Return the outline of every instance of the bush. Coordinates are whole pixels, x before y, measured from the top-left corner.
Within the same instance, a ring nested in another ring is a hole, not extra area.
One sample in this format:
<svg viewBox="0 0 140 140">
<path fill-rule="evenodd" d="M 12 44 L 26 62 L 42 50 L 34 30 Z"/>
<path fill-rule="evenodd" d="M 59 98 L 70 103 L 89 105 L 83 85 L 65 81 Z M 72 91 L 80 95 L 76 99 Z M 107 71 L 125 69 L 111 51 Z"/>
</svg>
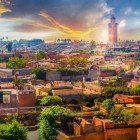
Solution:
<svg viewBox="0 0 140 140">
<path fill-rule="evenodd" d="M 32 74 L 35 74 L 36 78 L 40 80 L 46 80 L 46 70 L 45 70 L 41 68 L 35 68 L 32 72 Z"/>
<path fill-rule="evenodd" d="M 113 109 L 115 105 L 114 101 L 110 99 L 105 99 L 107 100 L 104 100 L 102 104 L 103 106 L 103 108 L 104 106 L 107 111 L 111 111 L 111 109 Z"/>
<path fill-rule="evenodd" d="M 73 69 L 67 68 L 59 68 L 58 70 L 61 74 L 63 76 L 69 76 L 82 75 L 87 75 L 88 73 L 88 69 L 84 68 L 77 68 Z"/>
<path fill-rule="evenodd" d="M 41 60 L 41 59 L 45 58 L 45 52 L 43 51 L 39 51 L 36 56 L 37 58 L 37 60 Z"/>
<path fill-rule="evenodd" d="M 0 139 L 7 140 L 27 140 L 27 129 L 22 126 L 21 124 L 16 121 L 14 121 L 10 124 L 0 124 Z"/>
<path fill-rule="evenodd" d="M 45 138 L 47 140 L 54 140 L 54 139 L 58 134 L 58 130 L 60 130 L 61 126 L 65 126 L 65 130 L 67 127 L 67 122 L 74 122 L 72 121 L 76 118 L 76 114 L 72 112 L 71 112 L 65 108 L 58 106 L 53 106 L 53 107 L 46 109 L 41 113 L 39 127 L 40 136 L 43 138 Z"/>
<path fill-rule="evenodd" d="M 114 123 L 119 124 L 124 124 L 124 125 L 128 124 L 129 119 L 133 118 L 134 116 L 132 113 L 124 109 L 122 109 L 114 108 L 116 109 L 112 109 L 110 113 L 109 117 Z"/>
<path fill-rule="evenodd" d="M 98 111 L 95 111 L 94 113 L 95 117 L 102 119 L 105 118 L 105 117 L 102 112 Z"/>
<path fill-rule="evenodd" d="M 19 114 L 9 114 L 1 115 L 0 118 L 0 123 L 3 124 L 7 123 L 11 123 L 15 120 L 16 120 L 24 125 L 29 126 L 36 125 L 38 121 L 38 119 L 39 113 L 37 112 L 27 112 L 29 113 Z"/>
<path fill-rule="evenodd" d="M 18 69 L 25 68 L 27 63 L 27 60 L 24 58 L 14 57 L 10 59 L 7 63 L 7 68 L 12 69 Z"/>
<path fill-rule="evenodd" d="M 40 101 L 40 105 L 44 106 L 48 106 L 61 105 L 63 104 L 63 101 L 61 97 L 57 96 L 49 96 L 42 98 Z"/>
</svg>

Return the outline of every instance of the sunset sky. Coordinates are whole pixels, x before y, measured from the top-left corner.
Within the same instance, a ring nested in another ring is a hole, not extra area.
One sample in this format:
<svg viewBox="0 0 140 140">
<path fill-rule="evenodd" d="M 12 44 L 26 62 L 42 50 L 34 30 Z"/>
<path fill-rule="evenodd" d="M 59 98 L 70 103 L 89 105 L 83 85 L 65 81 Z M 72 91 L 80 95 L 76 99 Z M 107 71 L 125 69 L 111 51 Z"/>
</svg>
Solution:
<svg viewBox="0 0 140 140">
<path fill-rule="evenodd" d="M 10 40 L 23 38 L 24 39 L 40 38 L 47 41 L 54 40 L 58 38 L 65 38 L 76 39 L 91 40 L 107 42 L 108 38 L 108 31 L 107 31 L 109 19 L 112 14 L 115 15 L 119 24 L 119 38 L 123 40 L 126 39 L 136 40 L 140 39 L 140 0 L 6 0 L 0 0 L 0 37 L 9 37 Z"/>
</svg>

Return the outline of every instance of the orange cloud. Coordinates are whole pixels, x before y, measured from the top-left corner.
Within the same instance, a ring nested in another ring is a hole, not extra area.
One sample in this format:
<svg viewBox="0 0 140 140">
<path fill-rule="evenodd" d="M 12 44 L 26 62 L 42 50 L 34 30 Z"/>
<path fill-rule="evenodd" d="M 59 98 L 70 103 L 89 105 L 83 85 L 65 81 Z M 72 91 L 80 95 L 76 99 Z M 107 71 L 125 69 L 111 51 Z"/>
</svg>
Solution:
<svg viewBox="0 0 140 140">
<path fill-rule="evenodd" d="M 2 15 L 2 14 L 7 12 L 11 12 L 12 11 L 8 8 L 4 6 L 6 5 L 10 5 L 10 0 L 0 0 L 0 15 Z"/>
<path fill-rule="evenodd" d="M 46 26 L 46 28 L 52 28 L 58 31 L 62 34 L 69 37 L 74 38 L 78 38 L 80 39 L 85 38 L 89 38 L 90 34 L 94 32 L 97 28 L 90 28 L 86 30 L 88 31 L 81 31 L 72 29 L 66 26 L 61 24 L 54 19 L 54 18 L 49 15 L 44 11 L 41 11 L 39 14 L 40 16 L 44 18 L 52 24 L 52 27 L 47 26 L 45 25 L 40 25 L 45 27 Z"/>
<path fill-rule="evenodd" d="M 11 12 L 11 10 L 3 6 L 0 6 L 0 15 L 7 12 Z"/>
</svg>

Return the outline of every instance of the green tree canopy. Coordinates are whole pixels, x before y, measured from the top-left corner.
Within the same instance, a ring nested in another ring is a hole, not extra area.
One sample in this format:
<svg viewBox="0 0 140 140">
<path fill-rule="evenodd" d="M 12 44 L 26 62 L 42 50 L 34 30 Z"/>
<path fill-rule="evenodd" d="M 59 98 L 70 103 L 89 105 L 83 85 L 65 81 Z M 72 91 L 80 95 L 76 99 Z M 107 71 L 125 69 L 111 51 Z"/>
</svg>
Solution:
<svg viewBox="0 0 140 140">
<path fill-rule="evenodd" d="M 45 70 L 41 68 L 35 68 L 32 72 L 32 74 L 35 74 L 37 79 L 42 80 L 46 80 L 46 70 Z"/>
<path fill-rule="evenodd" d="M 89 60 L 87 58 L 79 57 L 77 58 L 72 58 L 68 60 L 69 64 L 72 65 L 78 66 L 81 65 L 85 65 L 89 64 Z"/>
<path fill-rule="evenodd" d="M 37 60 L 40 60 L 45 58 L 45 52 L 41 51 L 38 52 L 36 58 L 37 56 Z"/>
<path fill-rule="evenodd" d="M 26 67 L 27 61 L 25 58 L 13 57 L 14 58 L 10 58 L 10 59 L 7 63 L 7 68 L 13 69 L 17 69 L 24 68 Z"/>
<path fill-rule="evenodd" d="M 115 108 L 111 110 L 109 117 L 114 123 L 119 124 L 124 124 L 124 125 L 128 124 L 129 119 L 133 118 L 134 116 L 131 112 L 124 109 L 119 108 Z"/>
<path fill-rule="evenodd" d="M 27 129 L 21 125 L 21 124 L 16 121 L 14 121 L 10 124 L 0 124 L 0 139 L 5 140 L 27 140 Z"/>
<path fill-rule="evenodd" d="M 53 106 L 53 107 L 45 109 L 41 114 L 40 118 L 39 129 L 39 130 L 41 137 L 47 140 L 54 140 L 54 139 L 58 134 L 58 132 L 62 126 L 62 125 L 66 127 L 65 128 L 67 127 L 67 122 L 73 122 L 73 121 L 77 116 L 77 114 L 76 114 L 72 112 L 71 112 L 65 108 L 63 107 L 57 106 Z"/>
<path fill-rule="evenodd" d="M 24 84 L 24 81 L 21 79 L 16 79 L 16 77 L 13 81 L 13 84 L 18 87 Z"/>
<path fill-rule="evenodd" d="M 103 108 L 104 106 L 107 111 L 111 111 L 111 108 L 112 110 L 115 106 L 115 105 L 114 101 L 110 99 L 105 99 L 107 100 L 104 100 L 102 104 L 103 106 Z"/>
<path fill-rule="evenodd" d="M 72 69 L 65 67 L 67 68 L 59 68 L 58 71 L 61 72 L 62 77 L 63 76 L 68 76 L 81 75 L 87 75 L 88 73 L 88 69 L 86 68 L 76 68 Z"/>
<path fill-rule="evenodd" d="M 43 98 L 42 98 L 40 102 L 41 105 L 46 106 L 60 105 L 64 104 L 63 103 L 63 101 L 61 97 L 57 96 L 48 96 Z"/>
<path fill-rule="evenodd" d="M 130 89 L 130 94 L 133 95 L 140 95 L 140 85 L 138 85 L 135 87 Z"/>
</svg>

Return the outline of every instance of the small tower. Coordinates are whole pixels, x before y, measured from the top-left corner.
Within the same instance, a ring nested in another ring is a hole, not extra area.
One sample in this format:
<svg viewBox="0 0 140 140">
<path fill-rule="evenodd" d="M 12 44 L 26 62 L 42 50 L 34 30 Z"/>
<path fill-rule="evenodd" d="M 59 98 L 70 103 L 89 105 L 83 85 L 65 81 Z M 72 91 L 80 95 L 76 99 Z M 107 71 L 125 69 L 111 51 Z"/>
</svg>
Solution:
<svg viewBox="0 0 140 140">
<path fill-rule="evenodd" d="M 117 43 L 118 37 L 118 23 L 116 23 L 116 19 L 113 15 L 110 19 L 110 23 L 108 25 L 109 39 L 110 43 Z"/>
</svg>

